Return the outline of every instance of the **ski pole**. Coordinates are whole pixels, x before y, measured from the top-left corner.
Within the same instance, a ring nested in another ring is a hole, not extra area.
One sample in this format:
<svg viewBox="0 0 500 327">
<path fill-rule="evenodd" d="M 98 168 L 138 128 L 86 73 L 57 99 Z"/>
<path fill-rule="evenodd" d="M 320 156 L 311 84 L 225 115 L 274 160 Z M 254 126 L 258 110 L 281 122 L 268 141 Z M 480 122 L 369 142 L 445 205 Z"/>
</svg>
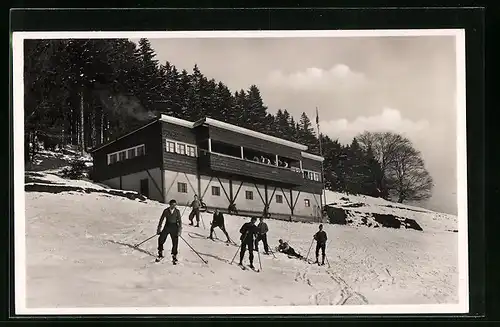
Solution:
<svg viewBox="0 0 500 327">
<path fill-rule="evenodd" d="M 309 254 L 310 254 L 310 251 L 314 242 L 314 238 L 312 241 L 306 257 L 306 262 L 307 262 Z"/>
<path fill-rule="evenodd" d="M 206 227 L 204 223 L 203 217 L 199 212 L 201 220 L 203 227 L 203 229 L 206 229 Z"/>
<path fill-rule="evenodd" d="M 260 271 L 262 271 L 262 267 L 260 253 L 261 252 L 257 251 L 259 261 Z"/>
<path fill-rule="evenodd" d="M 137 247 L 148 241 L 158 235 L 156 234 L 154 234 L 154 235 L 139 243 L 133 246 L 133 247 Z"/>
<path fill-rule="evenodd" d="M 181 215 L 181 219 L 182 218 L 187 208 L 187 206 L 185 206 L 185 209 L 184 207 L 183 211 Z"/>
<path fill-rule="evenodd" d="M 327 256 L 325 255 L 326 260 L 329 268 L 331 268 L 329 261 Z"/>
<path fill-rule="evenodd" d="M 198 252 L 184 239 L 180 234 L 179 236 L 188 246 L 205 264 L 208 264 L 208 262 L 202 258 Z"/>
<path fill-rule="evenodd" d="M 232 264 L 237 255 L 240 250 L 241 247 L 243 243 L 246 239 L 248 232 L 246 232 L 244 237 L 241 243 L 238 248 L 238 249 L 232 259 L 230 263 L 231 264 Z"/>
</svg>

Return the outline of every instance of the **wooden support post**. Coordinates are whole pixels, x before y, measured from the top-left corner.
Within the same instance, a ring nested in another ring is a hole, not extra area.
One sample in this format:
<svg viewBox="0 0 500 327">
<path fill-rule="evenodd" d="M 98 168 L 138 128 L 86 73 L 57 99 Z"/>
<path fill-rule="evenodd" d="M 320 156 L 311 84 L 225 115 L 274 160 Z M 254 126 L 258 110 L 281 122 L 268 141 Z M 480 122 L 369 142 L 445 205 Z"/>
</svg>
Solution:
<svg viewBox="0 0 500 327">
<path fill-rule="evenodd" d="M 212 151 L 211 143 L 211 139 L 209 137 L 208 142 L 208 152 L 211 153 Z"/>
<path fill-rule="evenodd" d="M 243 146 L 240 147 L 241 153 L 241 159 L 244 159 L 244 153 Z"/>
<path fill-rule="evenodd" d="M 276 157 L 276 163 L 275 161 L 276 166 L 279 166 L 279 159 L 277 154 Z"/>
</svg>

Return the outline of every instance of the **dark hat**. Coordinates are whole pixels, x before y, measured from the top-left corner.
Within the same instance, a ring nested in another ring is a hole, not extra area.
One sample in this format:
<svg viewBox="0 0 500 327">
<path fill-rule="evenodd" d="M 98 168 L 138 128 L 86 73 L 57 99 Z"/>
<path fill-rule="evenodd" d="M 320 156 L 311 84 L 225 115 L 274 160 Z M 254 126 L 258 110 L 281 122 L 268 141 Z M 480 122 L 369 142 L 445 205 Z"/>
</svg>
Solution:
<svg viewBox="0 0 500 327">
<path fill-rule="evenodd" d="M 176 200 L 173 199 L 169 201 L 169 203 L 170 205 L 175 204 L 176 204 Z"/>
<path fill-rule="evenodd" d="M 323 224 L 321 224 L 320 223 L 319 228 L 323 228 Z"/>
</svg>

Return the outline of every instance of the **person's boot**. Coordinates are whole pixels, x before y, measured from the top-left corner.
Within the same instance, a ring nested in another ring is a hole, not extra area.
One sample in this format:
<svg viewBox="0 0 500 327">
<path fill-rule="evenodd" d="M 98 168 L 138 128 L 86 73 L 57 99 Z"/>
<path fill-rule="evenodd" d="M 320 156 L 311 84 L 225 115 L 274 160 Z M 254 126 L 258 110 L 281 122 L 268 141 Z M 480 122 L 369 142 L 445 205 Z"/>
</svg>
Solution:
<svg viewBox="0 0 500 327">
<path fill-rule="evenodd" d="M 317 264 L 319 264 L 319 261 L 317 256 L 316 259 L 314 263 Z"/>
<path fill-rule="evenodd" d="M 193 221 L 191 219 L 189 225 L 193 226 Z"/>
<path fill-rule="evenodd" d="M 164 256 L 163 255 L 163 251 L 158 250 L 160 251 L 158 251 L 158 256 L 159 258 L 163 258 Z"/>
<path fill-rule="evenodd" d="M 172 260 L 174 264 L 178 262 L 177 256 L 176 255 L 172 255 Z"/>
<path fill-rule="evenodd" d="M 325 258 L 323 255 L 322 260 L 321 266 L 322 265 L 324 265 Z"/>
<path fill-rule="evenodd" d="M 255 269 L 254 265 L 253 267 L 253 262 L 250 262 L 249 268 L 250 266 L 251 269 Z"/>
<path fill-rule="evenodd" d="M 199 227 L 199 221 L 197 221 L 197 225 L 196 223 L 195 227 Z"/>
</svg>

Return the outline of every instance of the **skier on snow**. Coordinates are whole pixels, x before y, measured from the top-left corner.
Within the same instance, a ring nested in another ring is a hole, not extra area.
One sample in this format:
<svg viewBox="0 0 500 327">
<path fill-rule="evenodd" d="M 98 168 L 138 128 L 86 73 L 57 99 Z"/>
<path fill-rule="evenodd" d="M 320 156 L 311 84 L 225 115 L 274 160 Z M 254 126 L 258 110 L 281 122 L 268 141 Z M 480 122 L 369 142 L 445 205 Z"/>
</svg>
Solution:
<svg viewBox="0 0 500 327">
<path fill-rule="evenodd" d="M 296 257 L 300 259 L 304 259 L 304 257 L 296 252 L 287 242 L 284 242 L 281 238 L 279 241 L 279 245 L 277 248 L 278 252 L 279 252 L 292 256 Z"/>
<path fill-rule="evenodd" d="M 218 227 L 222 230 L 225 235 L 227 239 L 227 243 L 229 243 L 230 239 L 228 234 L 225 228 L 224 219 L 223 213 L 216 209 L 213 215 L 213 219 L 211 223 L 210 234 L 209 238 L 213 240 L 213 236 L 212 235 L 214 231 L 215 228 Z"/>
<path fill-rule="evenodd" d="M 195 215 L 197 223 L 195 227 L 199 227 L 200 217 L 200 211 L 201 203 L 198 199 L 198 195 L 194 195 L 194 199 L 191 204 L 192 210 L 189 216 L 190 224 L 191 225 L 193 225 L 193 220 Z"/>
<path fill-rule="evenodd" d="M 176 207 L 176 201 L 172 199 L 169 203 L 169 207 L 164 210 L 160 218 L 159 223 L 157 229 L 157 235 L 159 235 L 158 244 L 158 257 L 163 259 L 163 246 L 169 234 L 172 241 L 172 251 L 171 251 L 173 262 L 175 263 L 177 262 L 178 244 L 178 239 L 181 234 L 182 230 L 182 224 L 180 211 Z M 161 228 L 164 220 L 165 220 L 165 224 L 163 228 Z"/>
<path fill-rule="evenodd" d="M 241 236 L 240 238 L 241 242 L 240 259 L 239 265 L 242 266 L 243 264 L 243 260 L 246 249 L 248 248 L 249 254 L 250 268 L 254 269 L 253 262 L 254 257 L 253 254 L 254 238 L 256 234 L 258 234 L 259 230 L 255 223 L 257 219 L 256 217 L 252 217 L 250 222 L 244 223 L 240 229 Z"/>
<path fill-rule="evenodd" d="M 319 259 L 319 252 L 321 248 L 322 254 L 322 260 L 321 265 L 324 265 L 325 257 L 326 243 L 327 239 L 327 235 L 325 231 L 323 231 L 323 226 L 321 223 L 319 226 L 319 230 L 318 232 L 314 234 L 313 239 L 317 241 L 315 255 L 316 253 L 316 259 L 315 263 L 319 264 L 318 257 Z"/>
<path fill-rule="evenodd" d="M 258 251 L 258 244 L 262 239 L 264 246 L 264 250 L 266 255 L 269 254 L 269 248 L 267 240 L 267 234 L 268 230 L 269 230 L 267 225 L 264 221 L 264 217 L 261 217 L 259 223 L 257 227 L 259 228 L 259 232 L 256 237 L 255 242 L 255 250 Z"/>
</svg>

